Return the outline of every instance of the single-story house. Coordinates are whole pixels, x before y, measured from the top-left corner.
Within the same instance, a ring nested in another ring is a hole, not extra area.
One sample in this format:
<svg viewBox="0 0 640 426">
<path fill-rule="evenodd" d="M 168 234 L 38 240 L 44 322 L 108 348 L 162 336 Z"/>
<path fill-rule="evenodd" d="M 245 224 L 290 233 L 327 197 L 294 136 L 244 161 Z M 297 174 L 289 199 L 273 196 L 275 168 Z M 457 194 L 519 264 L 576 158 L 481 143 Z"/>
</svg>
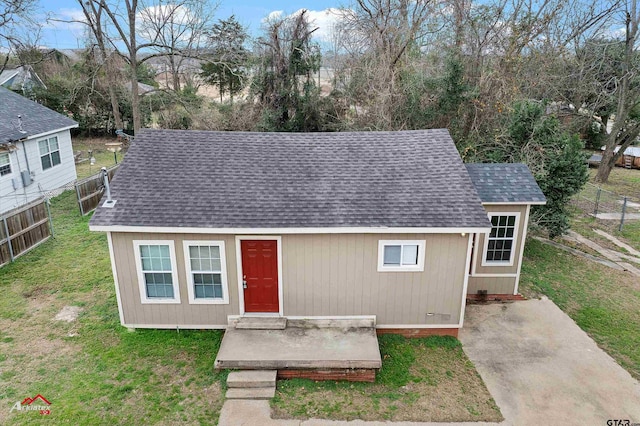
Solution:
<svg viewBox="0 0 640 426">
<path fill-rule="evenodd" d="M 529 170 L 523 165 L 482 165 L 466 169 L 447 129 L 390 132 L 266 133 L 188 131 L 143 129 L 138 134 L 110 187 L 111 198 L 104 197 L 90 222 L 90 229 L 107 233 L 121 324 L 131 328 L 224 328 L 235 318 L 247 316 L 269 316 L 293 319 L 375 318 L 378 331 L 412 335 L 441 334 L 456 335 L 463 323 L 467 291 L 515 294 L 530 205 L 545 202 Z"/>
<path fill-rule="evenodd" d="M 8 89 L 26 94 L 30 93 L 35 88 L 41 88 L 46 89 L 46 86 L 42 80 L 35 71 L 31 65 L 24 65 L 23 66 L 11 67 L 6 68 L 0 72 L 0 86 Z"/>
<path fill-rule="evenodd" d="M 55 190 L 76 180 L 76 172 L 71 141 L 70 129 L 77 127 L 77 123 L 71 119 L 9 90 L 0 87 L 0 115 L 4 118 L 0 122 L 0 214 L 41 197 L 47 192 Z"/>
</svg>

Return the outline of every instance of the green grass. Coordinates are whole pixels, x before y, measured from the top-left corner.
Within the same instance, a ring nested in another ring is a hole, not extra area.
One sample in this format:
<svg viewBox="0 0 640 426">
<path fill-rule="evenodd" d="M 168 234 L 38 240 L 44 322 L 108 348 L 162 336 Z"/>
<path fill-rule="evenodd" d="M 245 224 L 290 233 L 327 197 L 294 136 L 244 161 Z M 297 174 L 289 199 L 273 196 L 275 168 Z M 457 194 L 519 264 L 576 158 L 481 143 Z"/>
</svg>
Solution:
<svg viewBox="0 0 640 426">
<path fill-rule="evenodd" d="M 88 151 L 93 150 L 92 154 L 96 161 L 94 165 L 91 165 L 89 160 L 76 164 L 76 173 L 78 179 L 82 179 L 98 173 L 102 167 L 112 167 L 115 163 L 114 153 L 107 151 L 105 143 L 110 142 L 117 142 L 116 138 L 73 138 L 73 151 L 82 151 L 81 158 L 85 159 L 89 158 Z M 118 152 L 117 157 L 118 164 L 123 160 L 123 152 Z"/>
<path fill-rule="evenodd" d="M 520 289 L 525 296 L 534 297 L 539 294 L 545 294 L 563 310 L 605 350 L 636 378 L 640 378 L 640 284 L 637 277 L 629 273 L 611 269 L 564 252 L 535 240 L 531 240 L 527 242 L 522 269 Z"/>
<path fill-rule="evenodd" d="M 287 418 L 316 418 L 349 420 L 353 419 L 407 421 L 499 421 L 503 418 L 474 367 L 463 352 L 460 342 L 452 337 L 431 336 L 427 338 L 409 339 L 396 335 L 381 335 L 379 341 L 383 364 L 373 384 L 298 379 L 279 381 L 276 396 L 272 401 L 273 412 L 276 417 Z"/>
<path fill-rule="evenodd" d="M 214 373 L 213 364 L 223 333 L 215 331 L 138 330 L 132 333 L 120 326 L 105 234 L 88 232 L 88 217 L 80 218 L 73 191 L 69 191 L 51 201 L 56 236 L 0 271 L 0 424 L 30 424 L 41 419 L 39 413 L 9 413 L 10 407 L 17 401 L 40 393 L 51 402 L 51 415 L 46 418 L 53 423 L 88 424 L 215 423 L 222 405 L 225 374 Z M 53 321 L 55 314 L 65 305 L 81 306 L 83 310 L 75 323 Z"/>
</svg>

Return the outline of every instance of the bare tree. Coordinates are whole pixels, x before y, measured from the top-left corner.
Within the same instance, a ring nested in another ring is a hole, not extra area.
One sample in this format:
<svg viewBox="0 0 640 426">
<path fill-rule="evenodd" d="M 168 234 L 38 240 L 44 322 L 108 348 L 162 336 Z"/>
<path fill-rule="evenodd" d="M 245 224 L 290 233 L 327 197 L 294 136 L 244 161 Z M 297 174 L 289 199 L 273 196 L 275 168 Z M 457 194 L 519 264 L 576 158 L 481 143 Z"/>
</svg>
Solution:
<svg viewBox="0 0 640 426">
<path fill-rule="evenodd" d="M 35 10 L 38 4 L 38 0 L 0 0 L 0 47 L 4 57 L 0 63 L 0 72 L 5 69 L 12 54 L 21 49 L 36 45 L 36 40 L 32 39 L 34 34 L 39 34 L 40 25 L 33 18 Z"/>
<path fill-rule="evenodd" d="M 181 77 L 188 78 L 190 74 L 195 75 L 199 67 L 189 65 L 191 60 L 200 56 L 202 48 L 207 39 L 206 32 L 212 24 L 213 16 L 216 7 L 207 1 L 197 0 L 181 0 L 148 7 L 140 11 L 140 33 L 145 39 L 154 41 L 156 45 L 152 49 L 157 55 L 161 55 L 168 62 L 171 79 L 171 88 L 175 91 L 181 91 Z"/>
<path fill-rule="evenodd" d="M 637 81 L 640 70 L 638 66 L 636 47 L 640 17 L 637 8 L 637 0 L 629 0 L 626 5 L 625 16 L 625 28 L 624 51 L 616 84 L 615 96 L 617 97 L 617 102 L 615 114 L 615 120 L 610 133 L 607 138 L 605 148 L 596 178 L 600 182 L 607 182 L 611 171 L 617 161 L 623 154 L 626 148 L 633 144 L 640 133 L 640 118 L 633 112 L 640 104 L 640 88 Z M 615 152 L 616 146 L 620 146 L 619 151 Z"/>
<path fill-rule="evenodd" d="M 117 129 L 124 129 L 123 122 L 120 112 L 116 89 L 117 83 L 115 77 L 115 71 L 113 65 L 112 57 L 113 49 L 107 49 L 106 44 L 108 40 L 103 24 L 103 8 L 101 4 L 97 4 L 89 1 L 77 0 L 82 9 L 87 24 L 96 42 L 101 60 L 105 67 L 108 89 L 115 125 Z"/>
</svg>

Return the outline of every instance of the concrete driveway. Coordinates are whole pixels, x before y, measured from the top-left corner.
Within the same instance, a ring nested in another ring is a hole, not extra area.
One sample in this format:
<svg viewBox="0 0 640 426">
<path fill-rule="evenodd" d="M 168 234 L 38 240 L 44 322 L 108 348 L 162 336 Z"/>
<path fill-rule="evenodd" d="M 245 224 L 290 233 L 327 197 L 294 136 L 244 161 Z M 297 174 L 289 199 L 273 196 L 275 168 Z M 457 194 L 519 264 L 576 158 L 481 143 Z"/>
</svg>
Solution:
<svg viewBox="0 0 640 426">
<path fill-rule="evenodd" d="M 544 299 L 503 304 L 471 305 L 467 307 L 464 324 L 459 337 L 468 356 L 475 364 L 505 418 L 505 424 L 525 425 L 606 425 L 608 419 L 629 419 L 631 424 L 640 422 L 640 383 L 596 345 L 594 341 L 551 301 Z"/>
</svg>

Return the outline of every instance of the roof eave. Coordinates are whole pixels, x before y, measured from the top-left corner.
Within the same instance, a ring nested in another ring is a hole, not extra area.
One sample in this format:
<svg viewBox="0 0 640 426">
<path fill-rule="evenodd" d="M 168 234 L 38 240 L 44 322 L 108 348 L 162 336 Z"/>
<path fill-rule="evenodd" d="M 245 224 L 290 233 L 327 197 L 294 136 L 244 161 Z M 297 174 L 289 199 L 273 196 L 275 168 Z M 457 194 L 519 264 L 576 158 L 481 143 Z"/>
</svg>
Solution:
<svg viewBox="0 0 640 426">
<path fill-rule="evenodd" d="M 490 226 L 460 227 L 309 227 L 253 228 L 218 228 L 196 227 L 173 227 L 151 226 L 105 225 L 89 225 L 90 231 L 103 232 L 112 232 L 165 233 L 200 234 L 254 234 L 258 235 L 267 234 L 344 234 L 348 233 L 365 234 L 401 234 L 405 233 L 446 234 L 486 233 L 490 231 Z"/>
</svg>

